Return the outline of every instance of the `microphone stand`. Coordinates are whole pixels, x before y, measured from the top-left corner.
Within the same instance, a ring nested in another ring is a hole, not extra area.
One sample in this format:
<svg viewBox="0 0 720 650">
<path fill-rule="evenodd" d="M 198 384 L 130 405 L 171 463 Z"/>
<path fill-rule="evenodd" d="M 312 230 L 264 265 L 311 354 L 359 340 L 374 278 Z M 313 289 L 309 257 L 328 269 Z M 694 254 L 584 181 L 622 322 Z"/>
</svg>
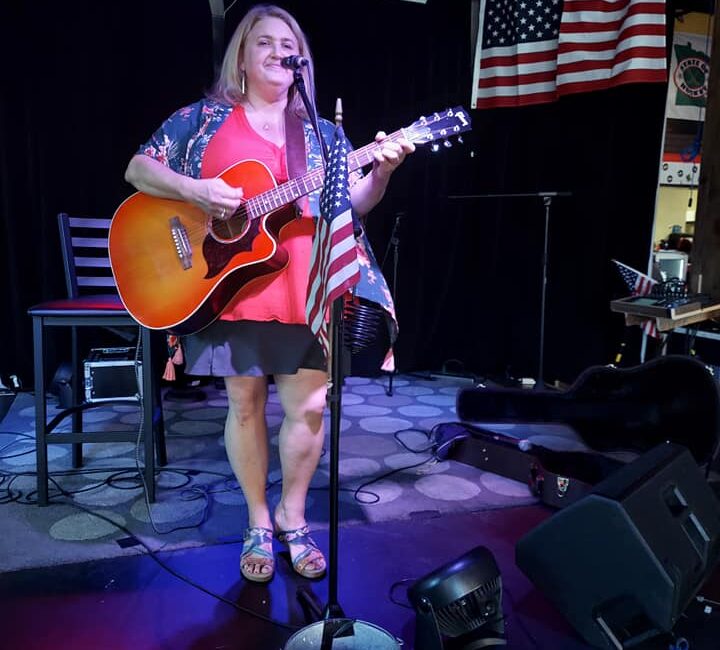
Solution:
<svg viewBox="0 0 720 650">
<path fill-rule="evenodd" d="M 327 395 L 327 403 L 330 409 L 331 434 L 330 439 L 330 481 L 329 546 L 328 576 L 329 580 L 328 603 L 322 612 L 317 596 L 309 589 L 304 587 L 297 588 L 297 596 L 307 619 L 318 620 L 322 619 L 326 620 L 344 616 L 337 597 L 337 557 L 339 521 L 338 517 L 339 467 L 339 435 L 341 410 L 342 360 L 339 352 L 342 339 L 342 321 L 343 311 L 342 297 L 334 301 L 332 307 L 330 340 L 331 338 L 331 353 L 330 384 Z M 302 99 L 321 149 L 323 168 L 327 168 L 328 150 L 319 128 L 315 107 L 308 97 L 300 65 L 294 69 L 294 83 Z"/>
<path fill-rule="evenodd" d="M 293 73 L 294 83 L 301 97 L 309 117 L 316 136 L 319 142 L 322 156 L 323 168 L 326 168 L 327 164 L 328 150 L 320 131 L 317 119 L 317 115 L 314 104 L 310 100 L 307 94 L 305 83 L 302 73 L 302 64 L 293 69 Z"/>
<path fill-rule="evenodd" d="M 383 269 L 391 246 L 393 247 L 393 275 L 392 288 L 390 294 L 394 304 L 395 301 L 395 294 L 397 285 L 397 281 L 399 254 L 399 227 L 401 218 L 406 214 L 402 211 L 397 212 L 393 228 L 381 265 L 381 269 Z M 387 396 L 393 396 L 393 378 L 397 371 L 397 363 L 396 369 L 390 372 L 388 386 L 385 391 Z M 392 344 L 393 355 L 395 355 L 395 348 Z"/>
<path fill-rule="evenodd" d="M 537 197 L 542 198 L 544 207 L 544 237 L 542 259 L 541 309 L 540 314 L 539 339 L 538 374 L 534 389 L 541 389 L 545 388 L 544 375 L 544 350 L 547 274 L 550 214 L 553 197 L 569 197 L 573 195 L 569 192 L 538 192 L 536 193 L 509 193 L 474 195 L 456 195 L 448 196 L 448 199 L 472 199 Z"/>
<path fill-rule="evenodd" d="M 339 511 L 339 445 L 341 418 L 343 373 L 342 364 L 343 329 L 343 296 L 333 300 L 330 331 L 331 349 L 330 384 L 327 397 L 327 401 L 330 411 L 330 435 L 329 540 L 328 579 L 328 600 L 323 610 L 317 597 L 308 587 L 299 587 L 296 594 L 305 615 L 312 622 L 324 621 L 320 650 L 331 650 L 335 638 L 354 636 L 354 621 L 346 618 L 338 599 L 338 547 Z M 308 97 L 300 68 L 295 68 L 294 73 L 294 82 L 301 96 L 309 115 L 323 154 L 323 165 L 326 169 L 328 152 L 319 129 L 316 112 Z M 336 122 L 341 119 L 339 106 L 336 113 Z"/>
</svg>

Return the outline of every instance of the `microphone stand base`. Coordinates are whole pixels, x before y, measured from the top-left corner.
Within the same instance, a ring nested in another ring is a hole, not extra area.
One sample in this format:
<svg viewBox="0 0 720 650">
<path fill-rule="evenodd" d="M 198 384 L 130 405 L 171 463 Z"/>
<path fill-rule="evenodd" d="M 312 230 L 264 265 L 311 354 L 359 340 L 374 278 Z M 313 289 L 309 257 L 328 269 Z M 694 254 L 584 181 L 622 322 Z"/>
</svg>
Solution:
<svg viewBox="0 0 720 650">
<path fill-rule="evenodd" d="M 371 648 L 375 650 L 400 650 L 402 643 L 386 631 L 372 624 L 354 619 L 340 618 L 333 618 L 311 624 L 301 629 L 292 635 L 284 646 L 284 650 L 331 650 L 335 649 L 364 650 Z"/>
<path fill-rule="evenodd" d="M 304 585 L 297 588 L 296 596 L 304 615 L 306 623 L 310 624 L 322 620 L 345 618 L 345 614 L 340 604 L 330 602 L 324 605 L 310 587 Z"/>
</svg>

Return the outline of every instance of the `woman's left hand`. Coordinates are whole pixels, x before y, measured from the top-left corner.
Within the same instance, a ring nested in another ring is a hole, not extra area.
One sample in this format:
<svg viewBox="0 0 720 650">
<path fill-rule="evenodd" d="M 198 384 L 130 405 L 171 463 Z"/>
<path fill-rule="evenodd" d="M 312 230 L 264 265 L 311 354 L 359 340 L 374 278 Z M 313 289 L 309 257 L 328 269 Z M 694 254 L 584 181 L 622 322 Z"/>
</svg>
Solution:
<svg viewBox="0 0 720 650">
<path fill-rule="evenodd" d="M 404 138 L 399 139 L 395 141 L 389 140 L 385 132 L 379 131 L 375 137 L 375 141 L 382 145 L 374 150 L 374 155 L 373 174 L 386 181 L 395 170 L 404 160 L 406 155 L 415 151 L 415 146 Z"/>
</svg>

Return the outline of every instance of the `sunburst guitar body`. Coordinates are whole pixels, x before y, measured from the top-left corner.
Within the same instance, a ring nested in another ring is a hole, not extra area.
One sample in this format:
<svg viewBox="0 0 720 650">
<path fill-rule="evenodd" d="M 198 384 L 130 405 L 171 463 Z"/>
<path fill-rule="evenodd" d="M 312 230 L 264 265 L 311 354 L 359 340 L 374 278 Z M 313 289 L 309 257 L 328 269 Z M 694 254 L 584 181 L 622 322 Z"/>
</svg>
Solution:
<svg viewBox="0 0 720 650">
<path fill-rule="evenodd" d="M 278 242 L 279 230 L 296 215 L 292 206 L 282 206 L 255 219 L 249 217 L 247 211 L 241 210 L 226 221 L 211 218 L 199 208 L 186 202 L 158 198 L 139 192 L 126 199 L 113 217 L 109 238 L 111 265 L 122 301 L 133 317 L 148 328 L 169 330 L 181 335 L 197 331 L 212 322 L 239 290 L 252 279 L 280 270 L 287 264 L 287 254 Z M 219 175 L 230 185 L 243 188 L 245 196 L 258 196 L 276 187 L 273 176 L 264 164 L 256 161 L 241 161 Z"/>
</svg>

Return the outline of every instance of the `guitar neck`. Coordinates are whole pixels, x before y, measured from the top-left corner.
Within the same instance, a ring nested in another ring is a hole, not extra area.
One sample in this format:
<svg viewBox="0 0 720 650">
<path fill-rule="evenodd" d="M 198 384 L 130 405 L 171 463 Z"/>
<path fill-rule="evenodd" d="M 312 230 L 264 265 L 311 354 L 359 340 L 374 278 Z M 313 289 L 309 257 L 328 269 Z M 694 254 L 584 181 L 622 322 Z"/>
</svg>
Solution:
<svg viewBox="0 0 720 650">
<path fill-rule="evenodd" d="M 306 173 L 298 178 L 292 179 L 277 187 L 254 196 L 246 202 L 245 207 L 250 218 L 259 218 L 271 211 L 282 207 L 322 187 L 325 175 L 323 168 Z M 374 162 L 374 152 L 382 147 L 381 143 L 374 142 L 349 153 L 347 159 L 349 171 L 354 171 Z M 404 130 L 401 129 L 387 136 L 387 140 L 396 141 L 405 136 Z"/>
<path fill-rule="evenodd" d="M 381 143 L 374 142 L 352 152 L 348 156 L 348 163 L 349 171 L 354 171 L 371 163 L 374 161 L 374 152 L 382 147 Z M 406 134 L 404 128 L 388 135 L 386 139 L 394 142 L 402 138 L 411 140 Z"/>
<path fill-rule="evenodd" d="M 424 144 L 434 142 L 438 139 L 442 139 L 447 147 L 451 145 L 448 138 L 459 135 L 471 129 L 471 118 L 461 106 L 420 118 L 411 125 L 389 134 L 384 140 L 396 141 L 403 139 L 416 144 Z M 259 218 L 298 199 L 322 187 L 325 175 L 323 169 L 316 169 L 303 175 L 248 199 L 244 205 L 244 213 L 251 218 Z M 352 172 L 373 162 L 375 152 L 382 147 L 382 143 L 373 142 L 357 150 L 350 152 L 347 157 L 348 170 Z"/>
</svg>

